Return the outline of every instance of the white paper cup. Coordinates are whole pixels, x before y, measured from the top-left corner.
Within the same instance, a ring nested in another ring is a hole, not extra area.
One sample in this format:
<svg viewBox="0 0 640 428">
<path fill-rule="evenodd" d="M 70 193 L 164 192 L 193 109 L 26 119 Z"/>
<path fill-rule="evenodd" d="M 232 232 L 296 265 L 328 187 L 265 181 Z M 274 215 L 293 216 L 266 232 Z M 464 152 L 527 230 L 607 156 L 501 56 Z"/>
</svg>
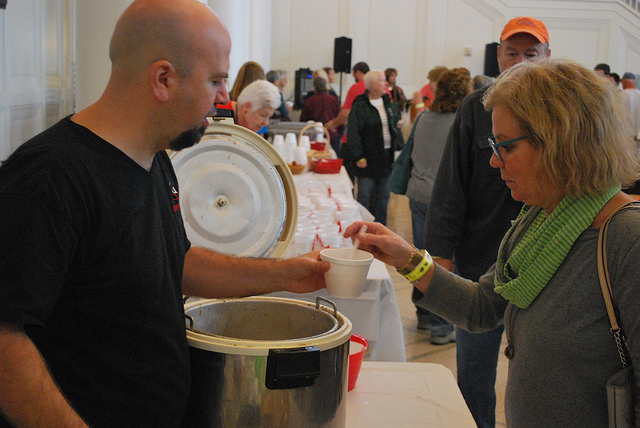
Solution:
<svg viewBox="0 0 640 428">
<path fill-rule="evenodd" d="M 306 152 L 303 147 L 298 146 L 293 148 L 293 159 L 297 164 L 302 165 L 307 165 L 307 157 Z"/>
<path fill-rule="evenodd" d="M 321 232 L 326 232 L 334 234 L 338 234 L 340 230 L 340 226 L 339 225 L 335 223 L 330 223 L 332 224 L 324 224 L 317 229 Z"/>
<path fill-rule="evenodd" d="M 315 232 L 309 232 L 305 231 L 303 232 L 299 232 L 294 234 L 294 243 L 297 256 L 298 255 L 305 254 L 312 251 L 313 245 L 315 238 Z"/>
<path fill-rule="evenodd" d="M 320 238 L 322 246 L 326 248 L 339 248 L 342 241 L 342 236 L 338 234 L 337 230 L 335 231 L 319 229 L 318 234 Z"/>
<path fill-rule="evenodd" d="M 285 149 L 284 136 L 278 134 L 274 136 L 273 145 L 274 148 L 284 159 L 285 155 Z"/>
<path fill-rule="evenodd" d="M 295 134 L 291 133 L 287 133 L 285 137 L 284 144 L 284 155 L 283 157 L 287 163 L 292 163 L 294 160 L 294 149 L 297 145 L 297 140 Z"/>
<path fill-rule="evenodd" d="M 310 218 L 312 221 L 320 227 L 324 225 L 331 224 L 335 223 L 335 215 L 334 215 L 330 213 L 313 213 Z"/>
<path fill-rule="evenodd" d="M 351 248 L 330 248 L 320 251 L 320 258 L 325 261 L 331 263 L 331 267 L 324 275 L 328 294 L 337 297 L 359 297 L 362 293 L 368 272 L 373 259 L 373 255 L 363 250 L 357 250 L 355 251 Z"/>
<path fill-rule="evenodd" d="M 309 136 L 305 135 L 302 135 L 299 142 L 299 147 L 301 147 L 305 152 L 305 154 L 306 156 L 306 152 L 310 150 L 310 141 Z"/>
<path fill-rule="evenodd" d="M 352 223 L 356 218 L 357 217 L 356 213 L 348 211 L 337 211 L 335 215 L 337 221 L 343 223 L 343 222 L 348 223 L 346 222 Z"/>
<path fill-rule="evenodd" d="M 304 225 L 296 228 L 295 234 L 302 234 L 315 236 L 317 232 L 317 228 L 313 225 Z"/>
</svg>

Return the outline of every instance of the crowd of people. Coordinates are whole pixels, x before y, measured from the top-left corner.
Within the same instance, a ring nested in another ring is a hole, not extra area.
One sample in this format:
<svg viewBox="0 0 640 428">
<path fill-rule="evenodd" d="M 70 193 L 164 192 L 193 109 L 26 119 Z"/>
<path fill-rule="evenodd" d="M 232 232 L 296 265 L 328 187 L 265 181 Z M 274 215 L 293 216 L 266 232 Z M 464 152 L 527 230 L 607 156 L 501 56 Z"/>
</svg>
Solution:
<svg viewBox="0 0 640 428">
<path fill-rule="evenodd" d="M 352 66 L 353 83 L 342 103 L 332 86 L 336 74 L 330 66 L 313 71 L 313 89 L 307 93 L 299 119 L 322 122 L 355 185 L 357 200 L 374 215 L 374 222 L 355 222 L 344 233 L 411 281 L 419 328 L 429 329 L 432 344 L 456 343 L 458 385 L 478 427 L 494 428 L 496 367 L 504 331 L 509 369 L 505 406 L 508 427 L 600 427 L 608 425 L 606 383 L 621 367 L 599 286 L 596 245 L 599 227 L 621 206 L 635 200 L 622 191 L 639 181 L 640 92 L 630 71 L 620 78 L 604 63 L 591 70 L 571 61 L 551 59 L 549 33 L 544 23 L 532 17 L 516 17 L 505 24 L 497 52 L 499 77 L 472 76 L 467 68 L 436 66 L 427 73 L 427 83 L 408 100 L 397 82 L 397 69 L 373 70 L 363 61 Z M 241 65 L 230 91 L 226 89 L 231 41 L 226 27 L 209 7 L 196 0 L 134 0 L 117 22 L 110 44 L 111 75 L 104 93 L 94 104 L 65 118 L 18 148 L 0 168 L 0 331 L 0 426 L 46 426 L 53 420 L 64 426 L 180 426 L 191 382 L 181 296 L 236 297 L 279 291 L 308 292 L 322 288 L 328 266 L 315 252 L 283 261 L 234 257 L 191 246 L 180 215 L 179 185 L 165 149 L 180 150 L 198 143 L 211 117 L 226 109 L 239 125 L 261 134 L 272 119 L 289 120 L 292 111 L 285 98 L 286 70 L 265 70 L 254 60 Z M 617 214 L 611 223 L 607 252 L 616 310 L 629 343 L 627 357 L 634 368 L 640 366 L 640 291 L 635 285 L 640 269 L 640 211 L 630 210 Z M 390 178 L 396 153 L 406 144 L 398 122 L 404 113 L 413 124 L 408 137 L 412 167 L 407 186 L 413 233 L 411 244 L 386 227 Z M 640 376 L 635 376 L 634 388 L 640 391 Z"/>
</svg>

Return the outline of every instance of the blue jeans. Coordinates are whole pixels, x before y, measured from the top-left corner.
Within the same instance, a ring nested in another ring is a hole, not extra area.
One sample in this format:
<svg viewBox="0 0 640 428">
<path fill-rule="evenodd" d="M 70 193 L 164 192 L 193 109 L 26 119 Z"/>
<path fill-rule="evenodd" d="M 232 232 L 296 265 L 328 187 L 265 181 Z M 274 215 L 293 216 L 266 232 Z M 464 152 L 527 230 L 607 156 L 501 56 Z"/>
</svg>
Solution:
<svg viewBox="0 0 640 428">
<path fill-rule="evenodd" d="M 458 385 L 478 427 L 483 428 L 495 428 L 495 414 L 496 400 L 495 385 L 497 364 L 504 326 L 501 325 L 495 329 L 487 332 L 473 334 L 458 328 L 456 329 L 457 367 Z"/>
<path fill-rule="evenodd" d="M 387 220 L 387 209 L 390 196 L 390 192 L 388 184 L 389 175 L 382 177 L 357 177 L 357 201 L 373 214 L 375 221 L 385 225 Z"/>
<path fill-rule="evenodd" d="M 416 248 L 421 249 L 425 248 L 425 226 L 428 204 L 419 202 L 413 198 L 409 198 L 409 203 L 412 219 L 412 226 L 413 244 Z M 431 325 L 430 330 L 432 335 L 440 336 L 444 336 L 453 331 L 454 326 L 447 321 L 420 306 L 416 306 L 416 313 L 419 321 Z"/>
<path fill-rule="evenodd" d="M 412 230 L 413 244 L 416 248 L 421 249 L 425 248 L 425 226 L 428 204 L 419 202 L 413 198 L 409 198 L 409 204 L 412 220 Z"/>
</svg>

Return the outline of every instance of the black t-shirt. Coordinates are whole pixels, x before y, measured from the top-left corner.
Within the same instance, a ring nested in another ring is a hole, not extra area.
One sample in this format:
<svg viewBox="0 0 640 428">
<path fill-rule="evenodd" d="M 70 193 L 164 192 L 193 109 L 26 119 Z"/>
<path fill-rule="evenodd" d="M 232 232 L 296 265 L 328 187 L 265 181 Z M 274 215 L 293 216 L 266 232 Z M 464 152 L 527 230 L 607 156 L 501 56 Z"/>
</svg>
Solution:
<svg viewBox="0 0 640 428">
<path fill-rule="evenodd" d="M 181 218 L 177 180 L 167 154 L 159 151 L 148 172 L 119 150 L 86 129 L 66 118 L 20 147 L 0 169 L 0 321 L 24 323 L 27 333 L 42 354 L 55 380 L 72 405 L 91 426 L 146 427 L 178 426 L 184 411 L 190 383 L 190 373 L 184 324 L 181 285 L 184 258 L 189 245 Z"/>
</svg>

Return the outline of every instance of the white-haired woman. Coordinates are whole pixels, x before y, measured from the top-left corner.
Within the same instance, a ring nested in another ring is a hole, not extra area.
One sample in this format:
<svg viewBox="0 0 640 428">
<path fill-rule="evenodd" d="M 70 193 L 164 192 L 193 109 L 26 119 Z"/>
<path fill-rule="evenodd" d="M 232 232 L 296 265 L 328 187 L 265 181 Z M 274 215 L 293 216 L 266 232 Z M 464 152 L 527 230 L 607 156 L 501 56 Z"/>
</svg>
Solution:
<svg viewBox="0 0 640 428">
<path fill-rule="evenodd" d="M 243 89 L 238 98 L 237 102 L 231 102 L 234 113 L 236 123 L 257 133 L 264 127 L 268 125 L 269 119 L 281 104 L 280 93 L 277 87 L 271 83 L 265 80 L 258 80 L 251 83 Z"/>
<path fill-rule="evenodd" d="M 371 70 L 365 74 L 364 80 L 367 90 L 355 99 L 351 108 L 347 125 L 347 142 L 341 150 L 341 155 L 345 160 L 347 168 L 355 175 L 357 184 L 357 200 L 374 215 L 376 221 L 385 224 L 387 217 L 387 207 L 389 199 L 389 191 L 388 180 L 394 158 L 394 151 L 400 148 L 402 143 L 400 130 L 396 127 L 398 119 L 391 105 L 389 96 L 386 92 L 386 81 L 384 72 L 377 70 Z"/>
</svg>

